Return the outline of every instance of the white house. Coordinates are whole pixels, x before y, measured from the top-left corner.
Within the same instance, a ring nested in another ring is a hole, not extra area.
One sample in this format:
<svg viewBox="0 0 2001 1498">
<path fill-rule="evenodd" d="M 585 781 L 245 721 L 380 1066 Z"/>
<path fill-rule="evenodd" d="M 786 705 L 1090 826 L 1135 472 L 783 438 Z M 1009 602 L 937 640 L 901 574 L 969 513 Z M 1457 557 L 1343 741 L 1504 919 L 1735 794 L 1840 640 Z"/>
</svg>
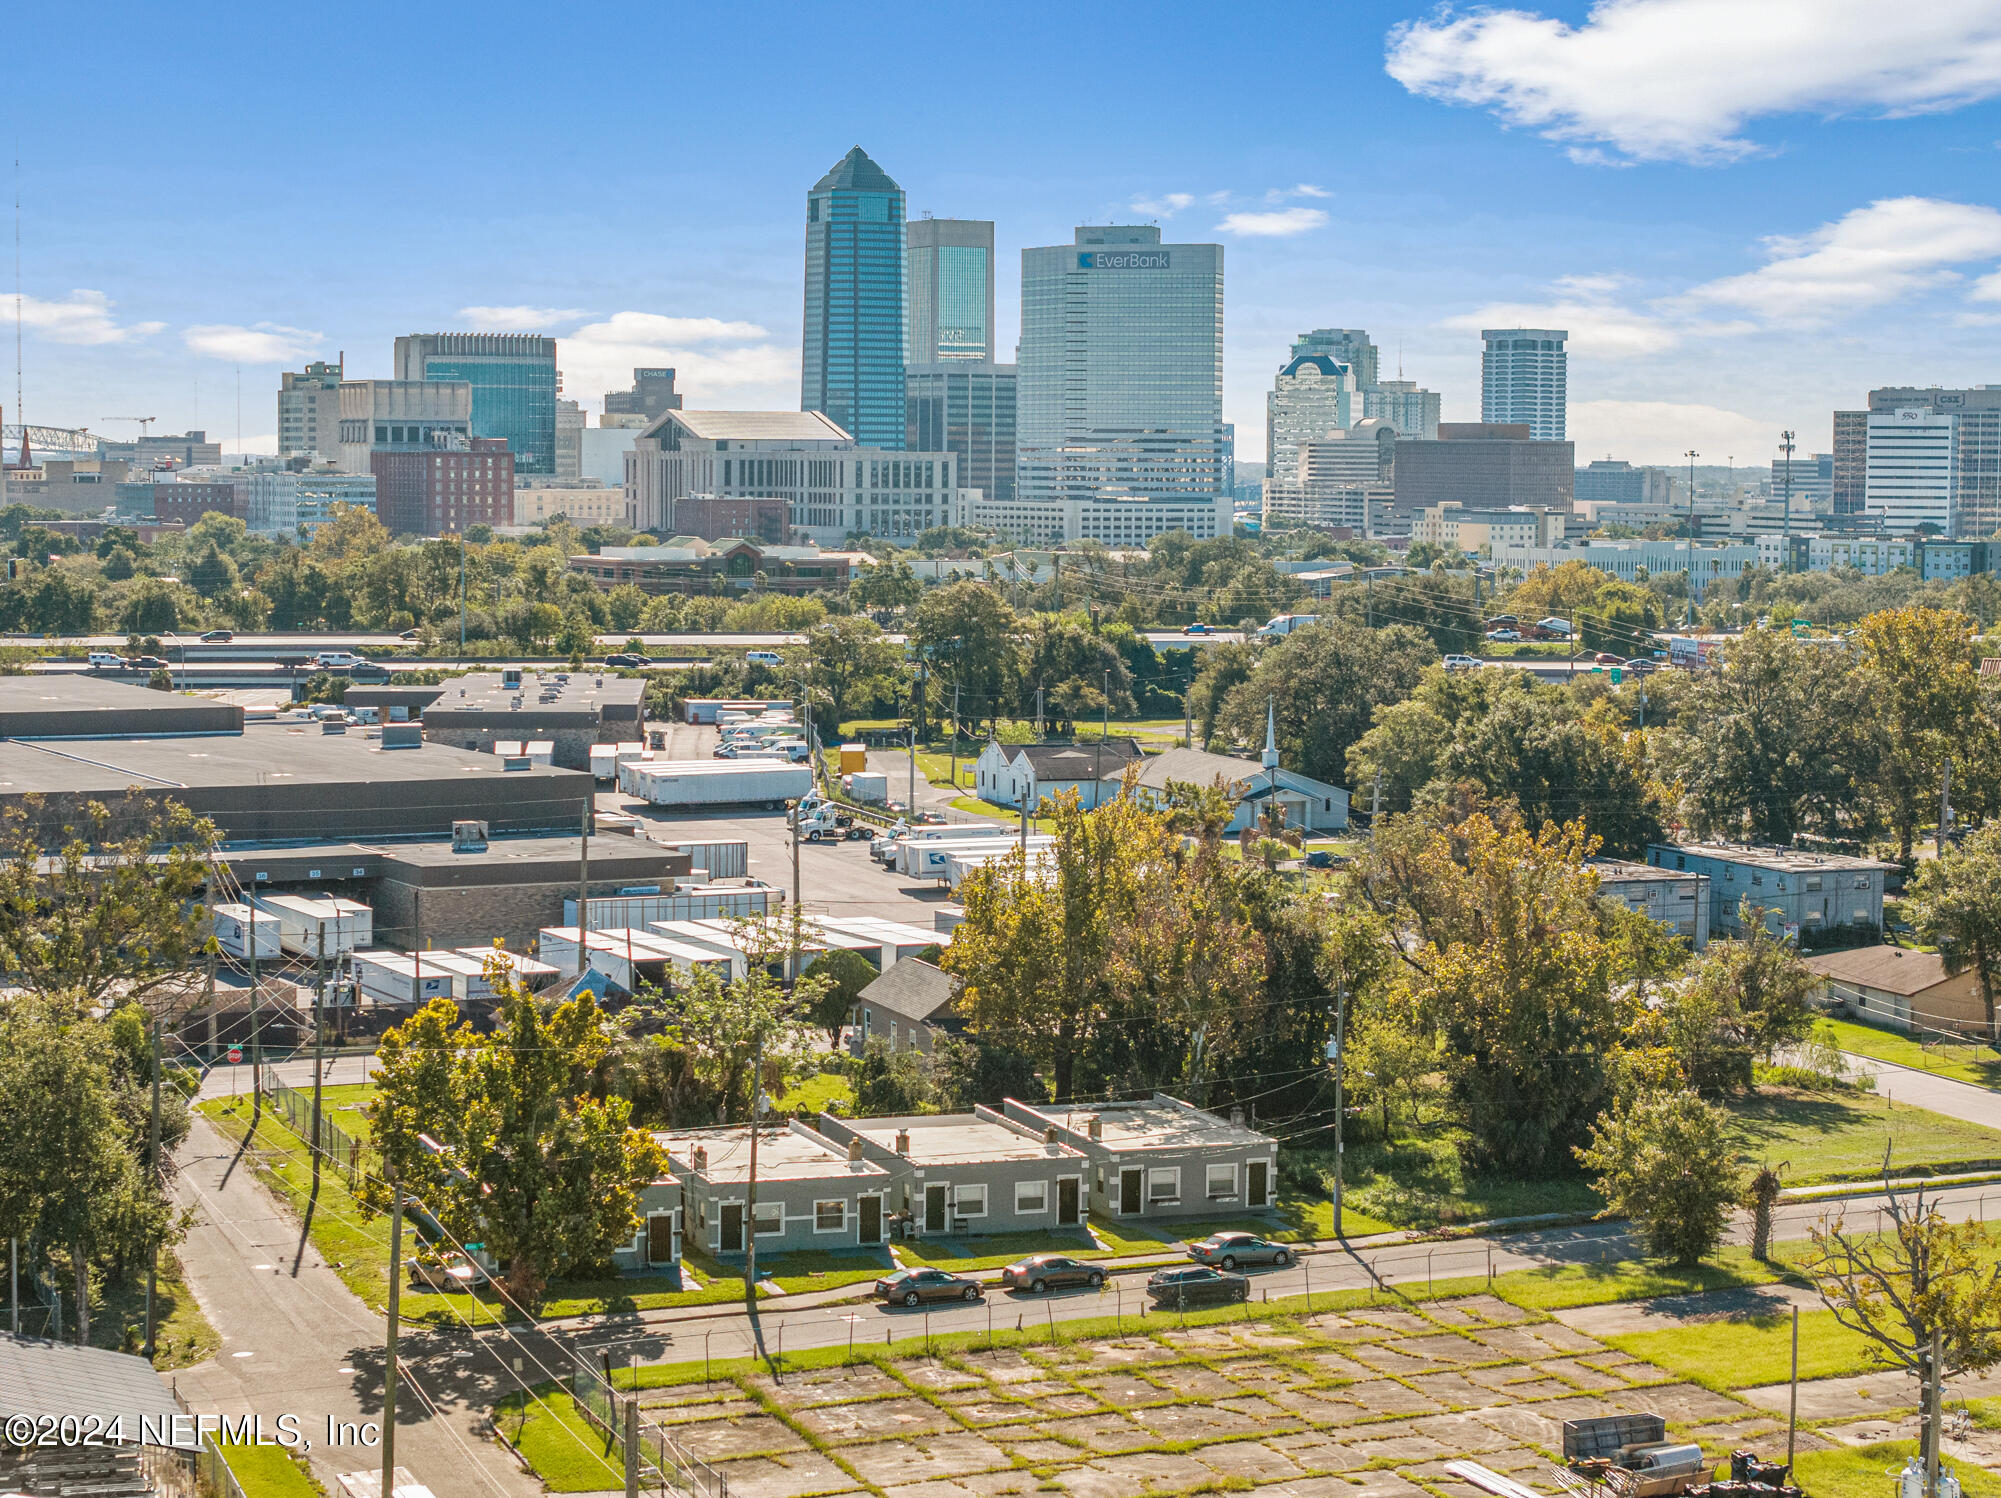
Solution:
<svg viewBox="0 0 2001 1498">
<path fill-rule="evenodd" d="M 1088 744 L 1004 745 L 991 738 L 975 763 L 977 793 L 983 800 L 998 806 L 1035 808 L 1041 800 L 1067 790 L 1076 791 L 1081 805 L 1089 809 L 1116 794 L 1127 766 L 1144 758 L 1135 740 L 1128 738 Z"/>
<path fill-rule="evenodd" d="M 1275 722 L 1268 711 L 1268 732 L 1262 763 L 1190 749 L 1170 749 L 1146 761 L 1138 779 L 1138 792 L 1157 802 L 1164 799 L 1170 782 L 1192 783 L 1204 787 L 1222 781 L 1236 809 L 1226 831 L 1233 834 L 1250 825 L 1260 815 L 1266 802 L 1275 800 L 1283 812 L 1286 826 L 1309 832 L 1341 831 L 1348 827 L 1349 791 L 1279 767 L 1275 739 Z"/>
</svg>

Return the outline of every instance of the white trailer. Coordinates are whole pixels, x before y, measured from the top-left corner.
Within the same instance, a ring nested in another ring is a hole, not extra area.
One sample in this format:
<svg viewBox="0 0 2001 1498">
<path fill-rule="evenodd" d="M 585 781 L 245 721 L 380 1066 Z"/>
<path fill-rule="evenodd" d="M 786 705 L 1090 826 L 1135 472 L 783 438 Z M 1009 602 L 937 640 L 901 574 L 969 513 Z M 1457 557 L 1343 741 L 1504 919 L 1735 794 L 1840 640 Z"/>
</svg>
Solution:
<svg viewBox="0 0 2001 1498">
<path fill-rule="evenodd" d="M 731 965 L 726 956 L 632 927 L 586 933 L 583 938 L 583 965 L 604 974 L 610 981 L 629 992 L 649 982 L 671 990 L 676 974 L 684 976 L 700 969 L 710 970 L 727 980 Z M 540 958 L 566 976 L 578 974 L 578 934 L 574 926 L 543 928 L 540 933 Z"/>
<path fill-rule="evenodd" d="M 713 880 L 747 877 L 747 840 L 724 840 L 708 842 L 686 842 L 667 845 L 671 851 L 689 853 L 694 870 L 705 871 L 706 879 Z"/>
<path fill-rule="evenodd" d="M 602 782 L 616 779 L 618 772 L 616 746 L 607 744 L 593 744 L 589 749 L 590 769 L 595 779 Z"/>
<path fill-rule="evenodd" d="M 464 999 L 464 976 L 438 961 L 439 954 L 421 952 L 408 954 L 384 950 L 354 951 L 349 959 L 360 991 L 381 1004 L 418 1006 L 438 997 L 456 1000 Z"/>
<path fill-rule="evenodd" d="M 650 764 L 620 766 L 620 786 L 626 793 L 655 805 L 670 808 L 760 804 L 775 808 L 787 801 L 801 798 L 814 788 L 811 765 L 778 762 L 727 760 L 699 760 L 695 761 L 655 761 Z"/>
<path fill-rule="evenodd" d="M 1004 858 L 1009 850 L 990 848 L 960 848 L 949 854 L 942 877 L 949 890 L 956 892 L 972 873 Z M 1054 867 L 1053 854 L 1048 846 L 1039 846 L 1032 841 L 1028 851 L 1028 874 L 1030 882 L 1038 884 L 1046 883 Z"/>
<path fill-rule="evenodd" d="M 746 918 L 767 914 L 780 903 L 780 892 L 763 885 L 666 894 L 592 897 L 587 903 L 585 925 L 591 931 L 628 927 L 644 927 L 654 921 L 711 918 Z M 576 901 L 571 897 L 564 902 L 565 925 L 576 925 Z"/>
<path fill-rule="evenodd" d="M 468 998 L 474 1000 L 490 999 L 494 994 L 490 974 L 511 976 L 521 986 L 532 989 L 559 975 L 555 967 L 531 957 L 502 948 L 489 946 L 457 948 L 454 955 L 473 960 L 480 970 L 468 979 L 466 990 Z"/>
<path fill-rule="evenodd" d="M 898 848 L 896 866 L 899 872 L 914 877 L 942 877 L 947 853 L 964 849 L 993 848 L 1001 849 L 1020 840 L 1019 830 L 998 829 L 1004 835 L 929 839 L 907 842 Z M 1032 834 L 1027 839 L 1028 847 L 1047 846 L 1052 840 L 1048 834 Z"/>
<path fill-rule="evenodd" d="M 849 794 L 857 801 L 865 804 L 878 805 L 885 803 L 889 798 L 889 780 L 886 774 L 874 772 L 854 772 L 846 777 Z"/>
<path fill-rule="evenodd" d="M 910 923 L 871 917 L 822 917 L 818 925 L 830 935 L 837 931 L 849 937 L 878 944 L 882 951 L 882 966 L 886 968 L 896 962 L 941 944 L 939 933 Z"/>
<path fill-rule="evenodd" d="M 255 901 L 261 916 L 270 915 L 279 923 L 281 948 L 287 953 L 316 959 L 322 951 L 321 940 L 324 935 L 324 952 L 328 957 L 372 946 L 372 910 L 367 905 L 333 896 L 317 898 L 293 895 L 261 896 Z"/>
<path fill-rule="evenodd" d="M 229 956 L 246 960 L 251 956 L 253 943 L 258 960 L 278 959 L 281 949 L 280 922 L 273 917 L 259 914 L 253 905 L 225 901 L 210 907 L 215 937 L 222 951 Z"/>
</svg>

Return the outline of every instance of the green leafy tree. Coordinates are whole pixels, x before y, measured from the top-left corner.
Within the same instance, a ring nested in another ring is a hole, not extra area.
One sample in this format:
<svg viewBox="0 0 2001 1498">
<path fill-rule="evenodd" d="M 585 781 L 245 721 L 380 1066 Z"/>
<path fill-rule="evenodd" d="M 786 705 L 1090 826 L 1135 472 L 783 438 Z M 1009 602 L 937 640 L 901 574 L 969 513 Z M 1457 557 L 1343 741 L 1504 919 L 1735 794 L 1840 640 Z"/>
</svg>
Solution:
<svg viewBox="0 0 2001 1498">
<path fill-rule="evenodd" d="M 911 1049 L 891 1050 L 881 1037 L 872 1037 L 865 1046 L 852 1074 L 856 1114 L 863 1117 L 903 1116 L 925 1111 L 933 1093 L 923 1054 Z"/>
<path fill-rule="evenodd" d="M 882 629 L 869 619 L 853 616 L 838 616 L 827 619 L 807 632 L 805 656 L 809 664 L 809 684 L 817 701 L 826 705 L 826 734 L 838 737 L 842 725 L 862 702 L 870 705 L 897 697 L 904 665 L 901 648 L 884 638 Z"/>
<path fill-rule="evenodd" d="M 375 1096 L 368 1108 L 373 1142 L 401 1188 L 419 1195 L 454 1239 L 481 1242 L 506 1266 L 509 1288 L 525 1306 L 538 1304 L 550 1277 L 598 1272 L 639 1227 L 638 1194 L 665 1170 L 664 1155 L 648 1133 L 628 1126 L 630 1106 L 624 1099 L 591 1096 L 591 1083 L 611 1044 L 611 1031 L 588 993 L 545 1014 L 534 998 L 503 980 L 496 984 L 497 1028 L 484 1036 L 461 1022 L 451 1000 L 436 999 L 381 1038 Z"/>
<path fill-rule="evenodd" d="M 1716 1252 L 1742 1185 L 1722 1111 L 1689 1092 L 1669 1090 L 1632 1099 L 1602 1117 L 1594 1126 L 1589 1144 L 1575 1150 L 1580 1163 L 1595 1173 L 1594 1185 L 1606 1202 L 1605 1215 L 1629 1217 L 1644 1231 L 1650 1253 L 1687 1267 Z"/>
<path fill-rule="evenodd" d="M 1761 912 L 1747 898 L 1739 907 L 1740 938 L 1711 944 L 1691 965 L 1691 984 L 1717 993 L 1719 1011 L 1737 1015 L 1747 1043 L 1767 1062 L 1782 1048 L 1799 1044 L 1811 1035 L 1817 1020 L 1809 1002 L 1821 984 L 1791 945 L 1770 931 Z"/>
<path fill-rule="evenodd" d="M 912 608 L 919 602 L 923 589 L 908 561 L 900 559 L 894 562 L 860 569 L 850 587 L 849 597 L 857 607 L 870 610 L 881 609 L 891 610 Z"/>
<path fill-rule="evenodd" d="M 1338 783 L 1345 773 L 1348 749 L 1368 731 L 1376 707 L 1400 701 L 1414 689 L 1427 668 L 1436 664 L 1438 650 L 1423 632 L 1398 623 L 1372 630 L 1350 620 L 1337 620 L 1303 628 L 1265 647 L 1247 678 L 1230 690 L 1218 715 L 1218 727 L 1239 744 L 1263 745 L 1268 702 L 1275 704 L 1278 745 L 1283 765 L 1315 778 Z"/>
<path fill-rule="evenodd" d="M 821 984 L 810 1016 L 818 1026 L 826 1031 L 830 1047 L 838 1046 L 842 1032 L 862 991 L 879 976 L 877 970 L 857 952 L 835 948 L 818 955 L 807 967 L 805 976 Z"/>
<path fill-rule="evenodd" d="M 1009 673 L 1017 620 L 999 591 L 985 582 L 966 580 L 926 592 L 910 615 L 910 635 L 932 678 L 949 703 L 954 686 L 959 690 L 961 711 L 975 719 L 993 719 L 1000 710 Z"/>
<path fill-rule="evenodd" d="M 1921 940 L 1937 947 L 1949 971 L 1972 970 L 1982 1002 L 1989 1035 L 1995 1035 L 1997 987 L 2001 989 L 2001 823 L 1993 823 L 1972 834 L 1938 859 L 1925 861 L 1919 866 L 1903 908 Z"/>
<path fill-rule="evenodd" d="M 1652 652 L 1651 632 L 1663 622 L 1660 596 L 1640 585 L 1610 579 L 1600 587 L 1588 609 L 1576 620 L 1586 649 L 1629 655 Z"/>
<path fill-rule="evenodd" d="M 1882 735 L 1878 772 L 1872 781 L 1905 860 L 1909 860 L 1917 830 L 1936 818 L 1946 764 L 1954 763 L 1965 780 L 1973 754 L 1992 761 L 1990 737 L 1982 729 L 1977 655 L 1972 642 L 1974 621 L 1964 614 L 1941 608 L 1915 606 L 1881 611 L 1864 619 L 1860 625 L 1861 673 Z"/>
<path fill-rule="evenodd" d="M 1020 1050 L 975 1037 L 940 1035 L 932 1047 L 930 1072 L 938 1106 L 946 1112 L 969 1112 L 977 1105 L 999 1108 L 1008 1097 L 1033 1103 L 1046 1099 L 1046 1091 L 1036 1073 L 1033 1058 Z"/>
</svg>

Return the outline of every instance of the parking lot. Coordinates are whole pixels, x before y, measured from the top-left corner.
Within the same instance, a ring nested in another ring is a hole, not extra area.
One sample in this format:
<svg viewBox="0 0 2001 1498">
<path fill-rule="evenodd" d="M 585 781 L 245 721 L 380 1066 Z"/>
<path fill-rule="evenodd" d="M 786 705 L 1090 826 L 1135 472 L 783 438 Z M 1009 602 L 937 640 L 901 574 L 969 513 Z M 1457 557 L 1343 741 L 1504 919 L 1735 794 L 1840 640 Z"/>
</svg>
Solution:
<svg viewBox="0 0 2001 1498">
<path fill-rule="evenodd" d="M 897 920 L 932 928 L 935 910 L 950 898 L 942 883 L 917 881 L 888 872 L 869 857 L 867 842 L 802 843 L 799 852 L 800 885 L 806 910 L 836 916 L 865 916 Z M 625 812 L 640 817 L 649 836 L 662 843 L 742 839 L 748 842 L 749 876 L 785 890 L 790 900 L 794 886 L 791 836 L 783 812 L 738 810 L 702 815 L 670 814 L 608 788 L 597 797 L 599 810 Z M 647 726 L 665 732 L 665 746 L 657 755 L 667 759 L 707 759 L 718 741 L 715 727 L 680 723 L 654 723 Z"/>
</svg>

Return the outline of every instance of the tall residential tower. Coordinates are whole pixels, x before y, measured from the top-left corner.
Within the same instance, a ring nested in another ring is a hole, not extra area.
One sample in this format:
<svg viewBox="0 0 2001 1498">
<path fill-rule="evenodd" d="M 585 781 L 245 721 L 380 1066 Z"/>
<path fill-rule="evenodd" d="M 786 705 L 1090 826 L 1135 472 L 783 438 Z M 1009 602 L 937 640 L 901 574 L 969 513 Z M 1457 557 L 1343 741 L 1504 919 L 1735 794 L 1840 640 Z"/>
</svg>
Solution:
<svg viewBox="0 0 2001 1498">
<path fill-rule="evenodd" d="M 905 200 L 901 188 L 857 145 L 810 190 L 807 202 L 801 410 L 822 413 L 864 446 L 898 449 L 905 441 Z"/>
<path fill-rule="evenodd" d="M 1482 422 L 1492 424 L 1526 424 L 1534 441 L 1562 441 L 1566 438 L 1567 378 L 1566 330 L 1518 328 L 1483 330 L 1482 389 Z"/>
</svg>

